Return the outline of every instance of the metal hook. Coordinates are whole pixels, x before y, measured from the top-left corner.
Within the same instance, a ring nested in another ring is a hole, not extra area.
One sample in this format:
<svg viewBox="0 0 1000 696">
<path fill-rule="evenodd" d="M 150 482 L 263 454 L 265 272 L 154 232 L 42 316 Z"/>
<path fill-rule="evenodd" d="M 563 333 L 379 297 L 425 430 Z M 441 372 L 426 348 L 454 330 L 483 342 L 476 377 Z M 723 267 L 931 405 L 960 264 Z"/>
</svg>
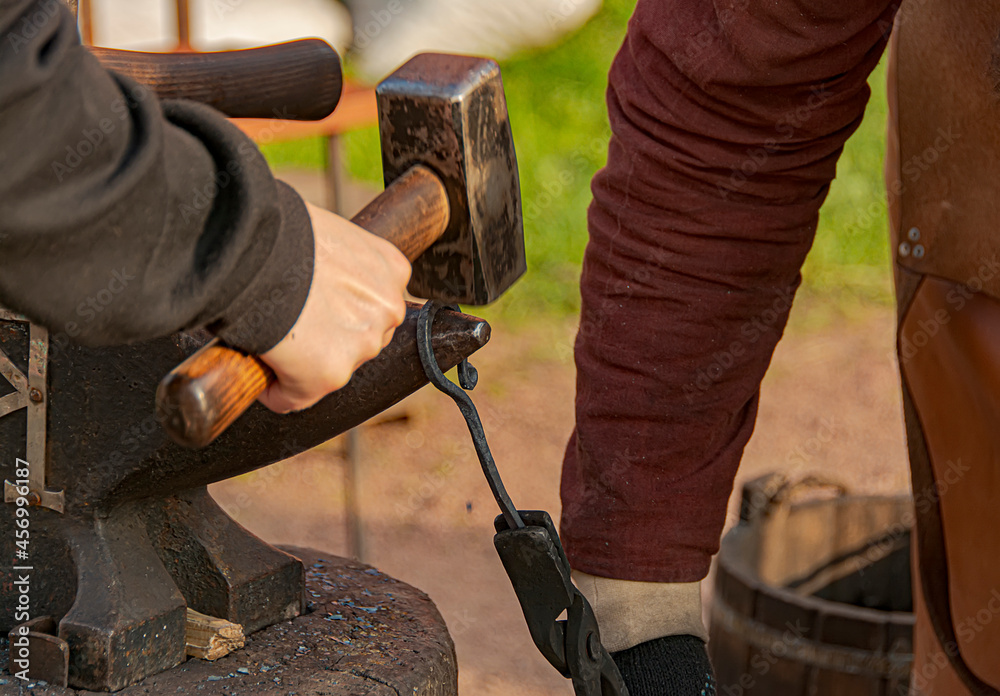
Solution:
<svg viewBox="0 0 1000 696">
<path fill-rule="evenodd" d="M 479 414 L 473 402 L 463 389 L 473 389 L 478 381 L 478 372 L 465 359 L 459 366 L 460 387 L 446 377 L 440 368 L 433 350 L 431 329 L 434 317 L 441 306 L 428 300 L 420 311 L 417 324 L 417 345 L 421 363 L 428 378 L 436 387 L 454 400 L 465 419 L 485 476 L 504 518 L 511 529 L 520 529 L 525 527 L 523 520 L 507 493 L 489 447 Z M 457 305 L 446 307 L 458 311 Z"/>
</svg>

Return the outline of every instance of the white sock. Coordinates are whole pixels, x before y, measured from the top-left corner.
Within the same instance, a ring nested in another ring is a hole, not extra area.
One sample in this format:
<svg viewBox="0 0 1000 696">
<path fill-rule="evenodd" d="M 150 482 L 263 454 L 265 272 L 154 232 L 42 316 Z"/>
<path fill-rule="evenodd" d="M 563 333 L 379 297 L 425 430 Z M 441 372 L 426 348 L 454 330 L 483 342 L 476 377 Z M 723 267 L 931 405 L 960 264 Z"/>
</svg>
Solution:
<svg viewBox="0 0 1000 696">
<path fill-rule="evenodd" d="M 573 569 L 571 578 L 593 607 L 599 623 L 602 642 L 609 652 L 617 652 L 654 639 L 670 635 L 692 635 L 707 641 L 708 633 L 702 620 L 700 582 L 682 583 L 661 583 L 630 581 L 594 576 Z"/>
</svg>

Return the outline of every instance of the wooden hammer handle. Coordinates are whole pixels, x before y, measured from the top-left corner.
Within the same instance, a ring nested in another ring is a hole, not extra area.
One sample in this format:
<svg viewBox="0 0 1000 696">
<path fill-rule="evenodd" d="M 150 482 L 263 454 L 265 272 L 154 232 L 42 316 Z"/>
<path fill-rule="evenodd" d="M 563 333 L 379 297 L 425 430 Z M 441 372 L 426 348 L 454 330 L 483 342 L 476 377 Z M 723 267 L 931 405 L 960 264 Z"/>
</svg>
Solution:
<svg viewBox="0 0 1000 696">
<path fill-rule="evenodd" d="M 205 345 L 173 370 L 162 380 L 157 391 L 157 410 L 162 424 L 173 440 L 187 447 L 200 448 L 208 445 L 236 420 L 276 379 L 274 372 L 257 357 L 227 346 L 216 339 Z M 401 176 L 355 217 L 352 221 L 398 247 L 411 262 L 438 239 L 447 228 L 450 216 L 447 194 L 439 178 L 428 168 L 417 164 Z"/>
<path fill-rule="evenodd" d="M 333 112 L 341 96 L 343 81 L 340 58 L 332 47 L 320 39 L 305 39 L 252 49 L 202 53 L 150 53 L 91 47 L 91 51 L 105 67 L 125 75 L 150 88 L 162 99 L 190 99 L 210 106 L 231 117 L 319 120 Z"/>
</svg>

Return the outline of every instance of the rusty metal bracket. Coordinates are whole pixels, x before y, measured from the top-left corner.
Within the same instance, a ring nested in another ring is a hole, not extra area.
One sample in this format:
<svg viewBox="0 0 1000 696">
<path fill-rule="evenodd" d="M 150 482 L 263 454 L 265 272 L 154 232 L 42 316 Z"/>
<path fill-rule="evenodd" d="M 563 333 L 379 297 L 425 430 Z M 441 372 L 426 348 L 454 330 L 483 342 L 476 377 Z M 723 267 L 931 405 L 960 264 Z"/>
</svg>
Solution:
<svg viewBox="0 0 1000 696">
<path fill-rule="evenodd" d="M 68 684 L 69 658 L 69 647 L 67 642 L 56 635 L 58 628 L 56 620 L 50 616 L 40 616 L 13 627 L 8 635 L 10 648 L 8 671 L 15 676 L 23 670 L 29 680 L 43 680 L 51 685 L 65 688 Z"/>
<path fill-rule="evenodd" d="M 46 328 L 30 322 L 28 318 L 0 307 L 0 320 L 29 323 L 28 374 L 22 373 L 6 354 L 0 349 L 0 375 L 10 383 L 15 392 L 0 398 L 0 418 L 22 409 L 27 410 L 26 443 L 26 459 L 17 462 L 18 468 L 27 468 L 27 476 L 4 481 L 4 502 L 11 503 L 17 501 L 19 497 L 25 497 L 31 505 L 41 506 L 63 514 L 66 503 L 63 490 L 53 490 L 46 487 L 47 373 L 49 344 L 49 336 Z"/>
</svg>

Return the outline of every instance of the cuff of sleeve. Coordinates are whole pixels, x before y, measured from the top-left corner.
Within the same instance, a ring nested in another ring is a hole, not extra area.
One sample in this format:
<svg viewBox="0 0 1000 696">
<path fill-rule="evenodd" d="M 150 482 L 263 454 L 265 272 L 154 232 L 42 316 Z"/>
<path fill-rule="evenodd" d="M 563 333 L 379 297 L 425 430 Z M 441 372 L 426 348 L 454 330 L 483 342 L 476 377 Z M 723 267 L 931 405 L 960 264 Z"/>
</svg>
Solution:
<svg viewBox="0 0 1000 696">
<path fill-rule="evenodd" d="M 591 604 L 598 621 L 602 643 L 609 652 L 618 652 L 651 640 L 672 635 L 692 635 L 708 642 L 708 633 L 703 622 L 700 583 L 659 583 L 631 581 L 595 576 L 572 570 L 572 580 Z"/>
<path fill-rule="evenodd" d="M 290 186 L 281 181 L 276 181 L 281 217 L 280 231 L 267 260 L 252 282 L 230 306 L 223 321 L 216 325 L 214 332 L 228 344 L 252 354 L 261 354 L 271 349 L 285 337 L 297 321 L 310 290 L 314 267 L 314 243 L 311 223 L 304 202 Z"/>
</svg>

